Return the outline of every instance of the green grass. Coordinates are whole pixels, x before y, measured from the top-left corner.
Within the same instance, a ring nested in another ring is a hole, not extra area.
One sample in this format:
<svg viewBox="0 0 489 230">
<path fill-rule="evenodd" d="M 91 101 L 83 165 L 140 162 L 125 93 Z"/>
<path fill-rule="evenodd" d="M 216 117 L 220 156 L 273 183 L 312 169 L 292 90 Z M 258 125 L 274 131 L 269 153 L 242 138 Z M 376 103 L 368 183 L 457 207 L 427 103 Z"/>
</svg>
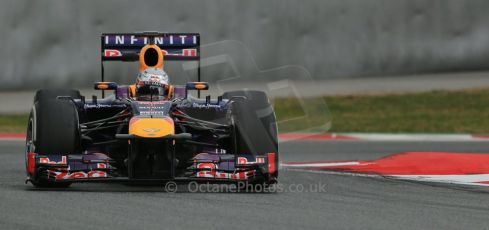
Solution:
<svg viewBox="0 0 489 230">
<path fill-rule="evenodd" d="M 380 95 L 334 96 L 319 98 L 306 98 L 302 99 L 290 98 L 278 98 L 273 101 L 278 118 L 280 132 L 304 132 L 311 131 L 326 132 L 377 132 L 400 133 L 464 133 L 489 134 L 489 89 L 474 89 L 462 91 L 436 91 L 423 93 Z M 14 133 L 25 132 L 27 120 L 27 115 L 0 115 L 0 132 Z"/>
<path fill-rule="evenodd" d="M 22 114 L 24 115 L 0 115 L 0 133 L 25 133 L 27 125 L 28 115 L 26 114 Z"/>
<path fill-rule="evenodd" d="M 327 105 L 329 113 L 309 115 L 310 119 L 325 119 L 331 121 L 330 132 L 378 132 L 401 133 L 485 133 L 489 133 L 489 89 L 474 89 L 462 91 L 436 91 L 423 93 L 405 94 L 383 95 L 339 96 L 330 96 L 322 98 Z M 289 117 L 298 112 L 289 106 L 294 103 L 289 99 L 275 99 L 277 116 L 279 120 Z M 288 132 L 302 129 L 297 124 L 281 127 L 279 122 L 279 130 Z"/>
</svg>

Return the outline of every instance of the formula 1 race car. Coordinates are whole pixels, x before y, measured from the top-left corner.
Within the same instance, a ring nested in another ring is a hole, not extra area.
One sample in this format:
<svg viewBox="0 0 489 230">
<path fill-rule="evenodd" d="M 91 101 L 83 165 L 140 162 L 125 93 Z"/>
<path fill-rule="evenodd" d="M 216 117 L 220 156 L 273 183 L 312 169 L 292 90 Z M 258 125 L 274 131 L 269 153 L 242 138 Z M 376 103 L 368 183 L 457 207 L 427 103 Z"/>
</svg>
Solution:
<svg viewBox="0 0 489 230">
<path fill-rule="evenodd" d="M 208 89 L 210 84 L 200 81 L 200 34 L 184 34 L 144 32 L 131 34 L 101 34 L 102 53 L 102 81 L 94 84 L 95 89 L 102 91 L 102 99 L 94 96 L 90 99 L 83 97 L 77 90 L 65 89 L 45 89 L 37 91 L 29 118 L 26 142 L 26 162 L 27 180 L 37 187 L 66 187 L 75 182 L 105 182 L 140 183 L 195 182 L 227 183 L 244 182 L 269 185 L 277 182 L 278 172 L 278 149 L 276 116 L 265 92 L 247 90 L 227 92 L 213 100 L 210 96 L 200 99 L 200 91 Z M 122 85 L 104 80 L 103 61 L 139 61 L 140 72 L 135 85 Z M 198 81 L 181 86 L 169 84 L 168 76 L 163 70 L 163 62 L 173 60 L 198 62 Z M 193 90 L 199 91 L 199 97 L 194 97 L 189 93 Z M 106 91 L 114 93 L 105 97 Z"/>
</svg>

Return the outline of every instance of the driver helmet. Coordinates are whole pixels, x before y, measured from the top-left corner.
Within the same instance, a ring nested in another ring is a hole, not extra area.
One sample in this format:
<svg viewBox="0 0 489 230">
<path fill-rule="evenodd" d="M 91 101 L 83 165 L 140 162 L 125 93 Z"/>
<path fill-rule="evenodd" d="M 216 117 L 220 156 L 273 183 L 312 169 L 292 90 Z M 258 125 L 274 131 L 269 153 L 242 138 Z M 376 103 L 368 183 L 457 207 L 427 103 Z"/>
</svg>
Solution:
<svg viewBox="0 0 489 230">
<path fill-rule="evenodd" d="M 149 68 L 139 73 L 136 82 L 136 94 L 137 100 L 145 101 L 160 100 L 164 100 L 167 96 L 169 81 L 168 75 L 163 70 L 156 68 Z"/>
</svg>

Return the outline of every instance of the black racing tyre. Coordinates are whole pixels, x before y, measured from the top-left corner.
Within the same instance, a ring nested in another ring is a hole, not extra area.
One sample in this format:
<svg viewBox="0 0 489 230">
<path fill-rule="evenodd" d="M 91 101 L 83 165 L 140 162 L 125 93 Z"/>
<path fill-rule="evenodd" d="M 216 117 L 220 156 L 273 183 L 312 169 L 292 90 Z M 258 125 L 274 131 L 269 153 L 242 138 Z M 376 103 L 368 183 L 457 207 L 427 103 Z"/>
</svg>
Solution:
<svg viewBox="0 0 489 230">
<path fill-rule="evenodd" d="M 232 100 L 231 109 L 231 118 L 235 128 L 234 134 L 236 142 L 235 144 L 237 153 L 249 153 L 255 155 L 263 155 L 267 153 L 275 153 L 275 165 L 278 165 L 278 139 L 276 119 L 274 111 L 266 94 L 260 91 L 248 91 L 243 90 L 237 91 L 227 92 L 223 94 L 223 98 Z M 272 176 L 277 177 L 278 175 L 278 169 Z"/>
<path fill-rule="evenodd" d="M 35 114 L 35 133 L 34 143 L 35 147 L 35 152 L 40 153 L 44 153 L 66 155 L 77 153 L 80 145 L 80 137 L 79 128 L 78 113 L 72 102 L 68 100 L 58 99 L 49 99 L 45 100 L 40 100 L 35 103 L 33 110 Z"/>
<path fill-rule="evenodd" d="M 73 98 L 74 99 L 81 99 L 81 95 L 79 91 L 78 90 L 68 89 L 41 89 L 36 92 L 34 99 L 34 103 L 40 100 L 55 99 L 59 96 L 69 96 Z"/>
<path fill-rule="evenodd" d="M 56 95 L 52 92 L 37 94 L 38 98 L 33 107 L 30 114 L 26 142 L 27 140 L 28 152 L 33 151 L 39 154 L 66 155 L 78 153 L 80 148 L 80 138 L 78 112 L 71 101 L 63 99 L 56 99 Z M 31 179 L 33 184 L 37 187 L 68 187 L 70 183 L 51 182 L 39 180 L 35 174 Z M 57 96 L 67 96 L 61 94 Z"/>
</svg>

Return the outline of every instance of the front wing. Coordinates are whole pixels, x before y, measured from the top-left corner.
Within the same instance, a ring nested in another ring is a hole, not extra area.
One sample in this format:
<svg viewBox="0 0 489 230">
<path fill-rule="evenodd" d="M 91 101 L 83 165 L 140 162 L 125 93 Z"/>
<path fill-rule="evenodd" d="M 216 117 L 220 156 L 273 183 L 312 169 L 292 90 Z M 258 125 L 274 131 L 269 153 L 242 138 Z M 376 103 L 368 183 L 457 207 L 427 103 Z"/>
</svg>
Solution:
<svg viewBox="0 0 489 230">
<path fill-rule="evenodd" d="M 195 182 L 230 183 L 244 181 L 250 182 L 261 181 L 272 182 L 277 178 L 269 178 L 276 169 L 275 162 L 275 153 L 269 153 L 265 156 L 257 156 L 243 155 L 239 156 L 228 154 L 201 153 L 192 158 L 190 164 L 183 175 L 173 177 L 161 178 L 131 178 L 121 175 L 115 166 L 116 162 L 105 154 L 97 152 L 93 152 L 79 155 L 61 155 L 29 153 L 27 161 L 28 180 L 42 180 L 56 182 L 118 182 L 122 183 L 129 182 L 166 182 L 171 181 L 184 183 L 195 181 Z"/>
</svg>

